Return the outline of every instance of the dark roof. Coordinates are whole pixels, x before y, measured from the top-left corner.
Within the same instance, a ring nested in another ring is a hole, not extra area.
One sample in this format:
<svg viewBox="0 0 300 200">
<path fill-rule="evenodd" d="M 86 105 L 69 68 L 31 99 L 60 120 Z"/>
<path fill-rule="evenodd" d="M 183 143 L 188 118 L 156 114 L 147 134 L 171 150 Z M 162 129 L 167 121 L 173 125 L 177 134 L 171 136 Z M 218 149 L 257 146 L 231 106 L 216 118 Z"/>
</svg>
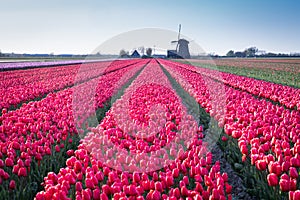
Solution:
<svg viewBox="0 0 300 200">
<path fill-rule="evenodd" d="M 135 51 L 131 54 L 131 57 L 140 57 L 140 55 L 137 50 L 133 50 Z"/>
</svg>

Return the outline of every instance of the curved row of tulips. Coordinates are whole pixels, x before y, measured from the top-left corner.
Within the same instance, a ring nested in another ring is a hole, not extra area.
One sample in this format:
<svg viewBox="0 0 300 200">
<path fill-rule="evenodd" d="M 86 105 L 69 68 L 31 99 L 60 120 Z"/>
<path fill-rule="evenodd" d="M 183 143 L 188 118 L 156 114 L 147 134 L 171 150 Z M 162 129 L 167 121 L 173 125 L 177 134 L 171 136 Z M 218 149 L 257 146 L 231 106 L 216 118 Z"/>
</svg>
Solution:
<svg viewBox="0 0 300 200">
<path fill-rule="evenodd" d="M 79 64 L 92 62 L 96 62 L 98 60 L 61 60 L 57 61 L 43 61 L 45 62 L 40 61 L 36 61 L 14 62 L 4 62 L 0 63 L 0 70 L 8 70 L 17 69 L 32 68 L 36 68 L 54 66 L 59 66 L 73 64 Z"/>
<path fill-rule="evenodd" d="M 184 64 L 178 63 L 177 65 L 193 72 L 197 72 L 203 76 L 204 75 L 222 82 L 223 83 L 234 88 L 249 92 L 249 93 L 254 95 L 258 97 L 269 99 L 280 104 L 285 106 L 290 109 L 296 108 L 300 112 L 300 89 L 265 81 L 247 77 L 243 76 L 236 75 L 224 72 L 218 72 L 215 70 L 198 67 L 192 66 L 194 65 Z M 165 62 L 166 64 L 169 62 Z"/>
<path fill-rule="evenodd" d="M 160 61 L 164 66 L 181 85 L 195 97 L 198 102 L 214 117 L 218 120 L 221 125 L 224 123 L 224 130 L 227 136 L 237 139 L 239 148 L 243 155 L 241 160 L 245 160 L 249 156 L 251 160 L 251 164 L 256 166 L 257 170 L 265 172 L 268 174 L 266 178 L 269 185 L 275 188 L 279 188 L 284 196 L 288 191 L 291 199 L 298 199 L 300 194 L 298 177 L 300 164 L 300 112 L 295 110 L 288 110 L 281 106 L 275 105 L 263 99 L 257 99 L 248 93 L 236 90 L 230 87 L 224 86 L 219 82 L 201 76 L 201 74 L 192 72 L 175 64 L 168 62 Z M 210 95 L 207 90 L 212 85 L 219 87 L 225 87 L 226 94 L 219 94 L 226 99 L 226 114 L 222 117 L 216 116 L 213 106 L 209 105 L 209 101 Z"/>
<path fill-rule="evenodd" d="M 75 73 L 72 71 L 77 68 L 78 68 L 79 64 L 69 64 L 71 65 L 64 66 L 60 66 L 44 68 L 39 68 L 19 70 L 5 71 L 4 71 L 0 73 L 4 76 L 3 77 L 0 82 L 1 89 L 2 88 L 6 88 L 17 85 L 21 84 L 21 85 L 32 82 L 37 81 L 35 80 L 39 78 L 38 76 L 44 77 L 45 76 L 50 76 L 53 74 L 51 73 L 56 73 L 60 75 L 71 73 Z"/>
<path fill-rule="evenodd" d="M 1 88 L 7 88 L 19 85 L 23 85 L 28 84 L 33 82 L 42 81 L 46 79 L 53 78 L 55 74 L 55 76 L 68 76 L 75 75 L 81 66 L 85 71 L 89 71 L 93 70 L 93 68 L 97 69 L 98 68 L 94 65 L 96 64 L 103 63 L 103 64 L 106 62 L 99 62 L 97 63 L 93 63 L 78 65 L 80 64 L 73 64 L 62 66 L 51 67 L 43 68 L 36 68 L 32 69 L 20 70 L 7 71 L 1 72 L 2 78 L 0 81 L 0 84 Z M 110 63 L 111 62 L 107 62 L 106 63 Z"/>
<path fill-rule="evenodd" d="M 44 179 L 43 185 L 45 190 L 36 195 L 36 200 L 47 199 L 138 199 L 231 199 L 231 186 L 227 183 L 228 179 L 227 174 L 220 172 L 220 162 L 212 163 L 212 154 L 205 149 L 205 145 L 202 141 L 203 136 L 202 131 L 192 117 L 187 114 L 185 108 L 166 77 L 155 60 L 152 60 L 126 90 L 121 99 L 117 100 L 100 124 L 87 135 L 74 153 L 66 162 L 66 167 L 60 169 L 59 174 L 49 173 Z"/>
<path fill-rule="evenodd" d="M 136 73 L 142 66 L 143 62 L 112 72 L 100 77 L 97 81 L 92 80 L 65 90 L 55 93 L 51 93 L 45 98 L 40 101 L 36 101 L 25 104 L 19 109 L 8 112 L 4 109 L 0 118 L 0 196 L 6 198 L 30 198 L 38 189 L 38 184 L 46 173 L 50 170 L 58 171 L 60 165 L 64 163 L 66 155 L 72 153 L 72 150 L 77 148 L 79 138 L 74 120 L 73 111 L 73 92 L 84 90 L 87 92 L 87 85 L 90 83 L 94 84 L 94 88 L 102 94 L 92 106 L 95 110 L 100 105 L 109 100 L 116 90 Z M 85 105 L 86 98 L 77 98 L 77 100 L 82 100 L 81 105 Z M 104 85 L 108 81 L 112 83 L 109 85 Z"/>
<path fill-rule="evenodd" d="M 117 67 L 112 67 L 119 64 L 128 64 L 132 62 L 137 62 L 141 60 L 130 60 L 132 61 L 126 60 L 127 61 L 119 60 L 103 61 L 99 60 L 101 61 L 95 61 L 87 63 L 82 63 L 81 65 L 77 64 L 71 64 L 65 65 L 55 66 L 44 68 L 25 69 L 25 70 L 19 69 L 21 70 L 5 71 L 1 72 L 2 78 L 0 81 L 0 86 L 4 88 L 7 88 L 11 86 L 33 82 L 41 76 L 42 77 L 49 75 L 51 76 L 53 73 L 57 73 L 58 76 L 62 76 L 65 74 L 73 73 L 73 74 L 78 72 L 79 68 L 81 68 L 80 71 L 89 71 L 94 70 L 100 67 L 96 65 L 102 64 L 104 65 L 101 65 L 102 68 L 117 69 Z M 43 79 L 40 78 L 42 81 Z"/>
<path fill-rule="evenodd" d="M 0 92 L 0 110 L 4 108 L 10 108 L 11 106 L 15 107 L 20 104 L 34 99 L 45 95 L 51 92 L 57 91 L 71 86 L 75 83 L 78 84 L 101 75 L 101 74 L 109 72 L 128 65 L 135 63 L 139 61 L 133 60 L 124 61 L 102 62 L 79 65 L 63 66 L 59 67 L 47 68 L 36 69 L 20 70 L 25 72 L 18 73 L 19 75 L 13 78 L 8 78 L 10 74 L 15 74 L 15 71 L 4 72 L 0 73 L 6 78 L 0 82 L 1 87 Z"/>
</svg>

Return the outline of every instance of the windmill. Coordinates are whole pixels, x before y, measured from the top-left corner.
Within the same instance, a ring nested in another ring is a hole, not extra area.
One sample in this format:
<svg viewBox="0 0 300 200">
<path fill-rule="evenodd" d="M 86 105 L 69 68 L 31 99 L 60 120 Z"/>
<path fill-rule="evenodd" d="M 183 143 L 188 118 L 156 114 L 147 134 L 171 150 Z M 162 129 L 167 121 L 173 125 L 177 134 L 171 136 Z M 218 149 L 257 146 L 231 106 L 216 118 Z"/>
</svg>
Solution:
<svg viewBox="0 0 300 200">
<path fill-rule="evenodd" d="M 188 48 L 189 41 L 185 40 L 187 39 L 182 39 L 180 38 L 181 28 L 181 24 L 179 24 L 179 27 L 178 36 L 177 40 L 173 41 L 171 41 L 171 44 L 175 44 L 176 42 L 176 49 L 174 53 L 178 54 L 177 55 L 177 57 L 183 58 L 187 59 L 190 58 L 189 47 Z"/>
</svg>

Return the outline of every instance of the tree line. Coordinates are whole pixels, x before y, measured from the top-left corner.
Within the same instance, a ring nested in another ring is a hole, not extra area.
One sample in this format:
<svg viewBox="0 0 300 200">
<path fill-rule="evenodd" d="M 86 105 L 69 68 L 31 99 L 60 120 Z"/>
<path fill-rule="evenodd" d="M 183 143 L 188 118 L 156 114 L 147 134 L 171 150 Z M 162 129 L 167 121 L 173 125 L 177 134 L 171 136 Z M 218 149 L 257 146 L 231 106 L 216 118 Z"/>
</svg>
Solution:
<svg viewBox="0 0 300 200">
<path fill-rule="evenodd" d="M 251 57 L 300 57 L 300 53 L 290 53 L 292 54 L 277 53 L 279 54 L 270 52 L 266 53 L 265 51 L 259 51 L 258 48 L 254 47 L 250 47 L 248 48 L 247 48 L 243 51 L 239 51 L 235 52 L 232 50 L 228 51 L 226 55 L 226 57 L 236 57 L 240 58 Z"/>
</svg>

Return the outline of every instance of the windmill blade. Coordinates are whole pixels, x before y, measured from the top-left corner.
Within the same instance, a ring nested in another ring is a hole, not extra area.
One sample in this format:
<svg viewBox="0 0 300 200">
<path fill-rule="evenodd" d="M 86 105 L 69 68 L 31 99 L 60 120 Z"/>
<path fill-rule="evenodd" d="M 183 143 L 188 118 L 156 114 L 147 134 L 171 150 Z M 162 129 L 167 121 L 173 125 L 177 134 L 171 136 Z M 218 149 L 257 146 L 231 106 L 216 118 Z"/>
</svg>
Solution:
<svg viewBox="0 0 300 200">
<path fill-rule="evenodd" d="M 172 44 L 177 43 L 179 42 L 177 41 L 171 41 Z"/>
<path fill-rule="evenodd" d="M 181 24 L 179 24 L 178 38 L 178 40 L 179 42 L 180 38 L 181 28 Z M 178 49 L 179 43 L 178 41 L 177 43 L 176 48 L 176 52 L 178 52 Z"/>
<path fill-rule="evenodd" d="M 181 28 L 181 24 L 179 24 L 178 39 L 179 41 L 180 38 Z"/>
</svg>

